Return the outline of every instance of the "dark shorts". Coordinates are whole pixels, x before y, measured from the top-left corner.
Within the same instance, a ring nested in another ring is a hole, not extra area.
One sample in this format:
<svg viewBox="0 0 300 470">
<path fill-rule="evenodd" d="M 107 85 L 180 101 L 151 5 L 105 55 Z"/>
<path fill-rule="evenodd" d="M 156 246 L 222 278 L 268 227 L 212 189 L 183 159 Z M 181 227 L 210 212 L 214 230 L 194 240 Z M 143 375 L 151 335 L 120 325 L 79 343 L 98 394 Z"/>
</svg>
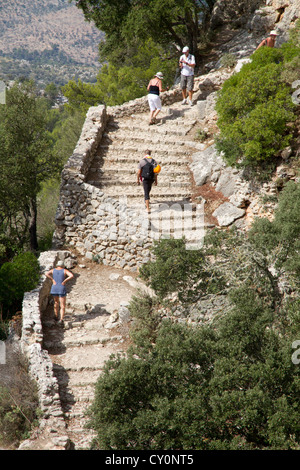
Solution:
<svg viewBox="0 0 300 470">
<path fill-rule="evenodd" d="M 65 297 L 66 295 L 66 293 L 58 294 L 60 293 L 53 293 L 51 294 L 55 297 Z"/>
<path fill-rule="evenodd" d="M 188 91 L 192 91 L 194 86 L 194 75 L 190 76 L 185 76 L 181 74 L 181 89 L 187 89 Z"/>
<path fill-rule="evenodd" d="M 150 192 L 152 187 L 153 181 L 149 180 L 143 180 L 144 196 L 145 201 L 150 199 Z"/>
</svg>

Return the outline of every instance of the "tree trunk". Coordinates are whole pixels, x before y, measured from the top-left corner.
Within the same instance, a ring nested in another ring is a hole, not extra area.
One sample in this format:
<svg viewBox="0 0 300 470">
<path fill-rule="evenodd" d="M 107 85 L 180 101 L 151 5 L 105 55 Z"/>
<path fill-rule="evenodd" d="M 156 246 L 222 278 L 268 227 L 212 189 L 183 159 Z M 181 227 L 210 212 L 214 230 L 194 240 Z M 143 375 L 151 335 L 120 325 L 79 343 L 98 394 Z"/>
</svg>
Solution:
<svg viewBox="0 0 300 470">
<path fill-rule="evenodd" d="M 30 204 L 29 227 L 30 247 L 31 251 L 36 252 L 38 248 L 37 233 L 37 207 L 36 198 L 32 198 Z"/>
</svg>

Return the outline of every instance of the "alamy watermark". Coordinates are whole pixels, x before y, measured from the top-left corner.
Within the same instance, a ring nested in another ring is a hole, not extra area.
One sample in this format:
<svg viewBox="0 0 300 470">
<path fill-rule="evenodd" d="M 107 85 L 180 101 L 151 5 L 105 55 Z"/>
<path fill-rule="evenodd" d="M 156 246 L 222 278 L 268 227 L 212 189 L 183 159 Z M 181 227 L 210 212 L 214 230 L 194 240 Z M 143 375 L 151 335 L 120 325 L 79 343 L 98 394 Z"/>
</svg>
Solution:
<svg viewBox="0 0 300 470">
<path fill-rule="evenodd" d="M 103 215 L 103 210 L 109 214 L 109 230 L 103 232 L 101 236 L 117 240 L 118 238 L 127 237 L 142 243 L 152 240 L 157 240 L 167 238 L 179 239 L 184 237 L 186 244 L 186 250 L 192 250 L 201 249 L 203 245 L 205 233 L 204 210 L 204 203 L 194 204 L 187 202 L 183 202 L 153 204 L 149 215 L 146 215 L 144 208 L 135 208 L 127 205 L 127 196 L 119 197 L 119 204 L 115 205 L 111 203 L 103 205 L 99 214 Z"/>
<path fill-rule="evenodd" d="M 6 104 L 6 87 L 5 83 L 1 80 L 0 81 L 0 104 Z"/>
<path fill-rule="evenodd" d="M 6 364 L 6 346 L 4 342 L 2 341 L 0 341 L 0 365 Z"/>
<path fill-rule="evenodd" d="M 300 364 L 300 340 L 297 340 L 292 343 L 292 348 L 297 350 L 292 354 L 292 363 L 296 365 Z"/>
<path fill-rule="evenodd" d="M 293 92 L 292 97 L 292 101 L 295 105 L 299 105 L 300 103 L 300 80 L 297 80 L 292 83 L 292 87 L 293 89 L 298 88 Z"/>
</svg>

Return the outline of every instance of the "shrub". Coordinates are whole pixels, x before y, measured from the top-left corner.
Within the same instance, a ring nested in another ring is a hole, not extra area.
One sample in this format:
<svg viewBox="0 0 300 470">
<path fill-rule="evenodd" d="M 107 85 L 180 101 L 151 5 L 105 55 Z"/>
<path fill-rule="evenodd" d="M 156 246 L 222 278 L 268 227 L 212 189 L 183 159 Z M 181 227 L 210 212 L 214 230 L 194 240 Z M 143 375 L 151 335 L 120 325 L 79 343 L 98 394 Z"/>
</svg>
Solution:
<svg viewBox="0 0 300 470">
<path fill-rule="evenodd" d="M 98 433 L 94 447 L 102 449 L 134 450 L 173 449 L 223 450 L 254 449 L 294 449 L 299 447 L 299 406 L 297 398 L 299 391 L 299 369 L 291 361 L 290 344 L 272 330 L 272 314 L 262 305 L 257 296 L 245 290 L 238 292 L 236 308 L 223 320 L 218 329 L 210 327 L 190 327 L 165 321 L 160 326 L 155 345 L 148 355 L 138 356 L 137 352 L 126 359 L 117 359 L 108 363 L 102 376 L 98 379 L 90 424 Z"/>
<path fill-rule="evenodd" d="M 221 277 L 217 281 L 211 278 L 211 274 L 207 268 L 207 263 L 204 253 L 200 250 L 187 250 L 184 239 L 165 239 L 154 243 L 153 253 L 156 261 L 147 263 L 141 267 L 140 272 L 141 277 L 147 281 L 158 297 L 161 300 L 177 292 L 180 302 L 187 303 L 198 300 L 202 295 L 213 291 L 216 284 L 221 283 Z"/>
<path fill-rule="evenodd" d="M 239 73 L 234 75 L 224 83 L 223 88 L 220 90 L 216 106 L 219 115 L 218 124 L 221 132 L 216 144 L 219 151 L 223 152 L 225 160 L 231 165 L 257 167 L 264 162 L 269 161 L 283 148 L 289 144 L 293 135 L 293 126 L 287 128 L 287 123 L 295 120 L 294 111 L 295 107 L 292 102 L 290 85 L 283 80 L 287 58 L 294 58 L 293 53 L 279 49 L 261 48 L 253 54 L 251 63 L 245 64 Z"/>
<path fill-rule="evenodd" d="M 3 264 L 0 269 L 0 303 L 2 307 L 3 317 L 8 317 L 13 315 L 16 311 L 21 310 L 21 303 L 25 292 L 35 288 L 39 280 L 39 264 L 37 258 L 30 251 L 16 256 L 12 261 Z"/>
<path fill-rule="evenodd" d="M 0 367 L 0 445 L 11 448 L 15 448 L 19 445 L 20 441 L 27 438 L 30 431 L 36 422 L 38 412 L 37 408 L 38 402 L 36 386 L 28 376 L 28 368 L 25 359 L 14 343 L 6 342 L 6 364 Z"/>
<path fill-rule="evenodd" d="M 222 66 L 225 67 L 233 67 L 236 65 L 237 61 L 236 57 L 233 55 L 235 54 L 227 53 L 223 55 L 220 61 Z"/>
</svg>

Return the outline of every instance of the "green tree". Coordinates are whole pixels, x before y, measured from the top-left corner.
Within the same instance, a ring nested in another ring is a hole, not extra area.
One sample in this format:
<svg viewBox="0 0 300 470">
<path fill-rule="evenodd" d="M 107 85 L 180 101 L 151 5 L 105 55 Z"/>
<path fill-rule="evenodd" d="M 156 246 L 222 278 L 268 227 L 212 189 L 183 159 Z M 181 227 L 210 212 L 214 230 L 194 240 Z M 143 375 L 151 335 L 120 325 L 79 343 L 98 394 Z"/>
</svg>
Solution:
<svg viewBox="0 0 300 470">
<path fill-rule="evenodd" d="M 46 120 L 44 103 L 40 105 L 34 86 L 30 81 L 22 84 L 15 84 L 7 93 L 6 105 L 1 105 L 0 144 L 0 212 L 2 216 L 2 223 L 6 225 L 5 232 L 16 237 L 17 243 L 21 248 L 28 240 L 31 250 L 38 250 L 36 221 L 37 215 L 37 195 L 40 190 L 42 182 L 58 172 L 60 168 L 60 159 L 53 151 L 51 141 L 46 126 Z"/>
<path fill-rule="evenodd" d="M 51 84 L 46 85 L 45 90 L 45 94 L 48 100 L 50 101 L 51 105 L 54 105 L 56 99 L 57 99 L 59 92 L 58 87 L 53 83 L 49 83 Z"/>
<path fill-rule="evenodd" d="M 105 41 L 99 46 L 102 58 L 109 59 L 114 63 L 123 62 L 126 57 L 131 56 L 131 50 L 150 38 L 161 45 L 166 46 L 175 52 L 187 44 L 198 60 L 198 43 L 201 36 L 208 26 L 210 16 L 215 0 L 153 0 L 146 2 L 138 1 L 132 2 L 128 0 L 80 0 L 75 3 L 83 12 L 87 20 L 94 22 L 97 28 L 105 33 Z"/>
<path fill-rule="evenodd" d="M 68 99 L 67 108 L 72 111 L 77 110 L 86 113 L 89 107 L 104 104 L 108 106 L 119 105 L 136 98 L 143 96 L 147 93 L 147 86 L 150 79 L 160 70 L 164 75 L 164 87 L 173 83 L 176 67 L 173 61 L 168 58 L 162 47 L 158 46 L 152 39 L 146 41 L 139 47 L 137 51 L 133 51 L 131 57 L 127 59 L 126 64 L 122 65 L 116 65 L 110 62 L 102 66 L 97 76 L 97 82 L 94 84 L 85 83 L 79 80 L 77 82 L 73 80 L 69 81 L 63 88 L 63 93 Z"/>
<path fill-rule="evenodd" d="M 237 304 L 234 310 L 216 327 L 190 327 L 166 321 L 161 323 L 155 344 L 146 356 L 139 348 L 126 359 L 119 358 L 111 359 L 106 365 L 104 374 L 98 378 L 90 423 L 97 433 L 95 448 L 105 449 L 180 450 L 188 449 L 201 450 L 299 449 L 299 405 L 297 397 L 299 393 L 299 368 L 291 362 L 290 340 L 284 339 L 272 329 L 272 313 L 264 308 L 253 293 L 240 291 L 236 298 Z"/>
</svg>

